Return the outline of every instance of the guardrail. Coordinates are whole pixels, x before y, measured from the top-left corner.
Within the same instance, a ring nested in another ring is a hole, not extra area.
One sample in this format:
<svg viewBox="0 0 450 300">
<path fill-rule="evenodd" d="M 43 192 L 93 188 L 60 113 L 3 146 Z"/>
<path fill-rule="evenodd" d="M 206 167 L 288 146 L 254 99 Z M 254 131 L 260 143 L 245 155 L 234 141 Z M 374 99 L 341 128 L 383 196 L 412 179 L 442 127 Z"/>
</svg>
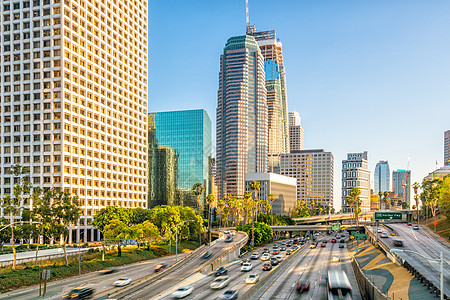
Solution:
<svg viewBox="0 0 450 300">
<path fill-rule="evenodd" d="M 361 295 L 363 299 L 380 300 L 389 300 L 390 298 L 379 290 L 365 275 L 360 268 L 359 264 L 356 259 L 352 256 L 351 261 L 351 262 L 359 288 L 360 288 Z"/>
</svg>

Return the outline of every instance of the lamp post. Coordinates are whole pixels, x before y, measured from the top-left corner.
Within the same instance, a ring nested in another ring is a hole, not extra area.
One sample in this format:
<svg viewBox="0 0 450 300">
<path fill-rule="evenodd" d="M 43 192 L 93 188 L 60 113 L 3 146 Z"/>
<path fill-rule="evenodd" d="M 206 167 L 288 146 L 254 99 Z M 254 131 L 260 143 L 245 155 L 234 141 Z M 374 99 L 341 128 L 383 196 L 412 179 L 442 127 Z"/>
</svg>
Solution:
<svg viewBox="0 0 450 300">
<path fill-rule="evenodd" d="M 443 257 L 443 253 L 441 250 L 440 254 L 440 258 L 438 259 L 433 258 L 425 256 L 417 252 L 409 250 L 395 249 L 395 248 L 390 250 L 391 253 L 401 253 L 405 252 L 415 254 L 420 256 L 428 260 L 440 262 L 440 300 L 443 300 L 444 298 L 444 293 L 443 288 L 444 290 L 443 279 L 443 261 L 444 261 Z"/>
<path fill-rule="evenodd" d="M 178 226 L 186 222 L 195 222 L 195 220 L 185 220 L 187 221 L 183 221 L 175 225 L 176 231 L 176 261 L 177 263 L 177 258 L 178 250 L 177 252 L 178 237 L 177 230 Z"/>
<path fill-rule="evenodd" d="M 80 229 L 79 228 L 80 232 L 78 236 L 78 244 L 79 254 L 78 258 L 79 262 L 79 275 L 81 275 L 81 247 L 80 249 L 81 234 L 87 229 Z"/>
</svg>

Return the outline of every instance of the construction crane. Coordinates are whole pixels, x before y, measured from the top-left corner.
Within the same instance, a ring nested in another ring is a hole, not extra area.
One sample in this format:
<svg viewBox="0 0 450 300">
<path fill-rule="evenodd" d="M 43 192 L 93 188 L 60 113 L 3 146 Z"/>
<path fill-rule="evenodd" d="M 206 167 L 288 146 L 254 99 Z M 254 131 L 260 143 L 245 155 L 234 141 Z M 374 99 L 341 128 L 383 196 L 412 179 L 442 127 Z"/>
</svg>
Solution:
<svg viewBox="0 0 450 300">
<path fill-rule="evenodd" d="M 406 191 L 408 175 L 408 172 L 410 164 L 411 156 L 408 156 L 408 160 L 407 167 L 405 171 L 405 175 L 402 183 L 403 191 L 403 202 L 407 203 L 406 202 Z"/>
</svg>

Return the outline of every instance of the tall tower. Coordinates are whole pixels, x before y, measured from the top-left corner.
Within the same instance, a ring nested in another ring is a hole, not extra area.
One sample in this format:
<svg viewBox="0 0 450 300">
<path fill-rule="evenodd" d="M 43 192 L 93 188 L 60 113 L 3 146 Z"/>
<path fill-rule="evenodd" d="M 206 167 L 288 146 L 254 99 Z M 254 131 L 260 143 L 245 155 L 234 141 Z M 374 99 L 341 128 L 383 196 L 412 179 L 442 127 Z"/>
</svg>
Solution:
<svg viewBox="0 0 450 300">
<path fill-rule="evenodd" d="M 376 166 L 375 168 L 374 177 L 374 194 L 378 194 L 379 192 L 390 191 L 390 170 L 388 161 L 379 161 Z"/>
<path fill-rule="evenodd" d="M 7 171 L 13 164 L 19 164 L 29 169 L 32 184 L 46 188 L 61 188 L 79 196 L 83 221 L 75 230 L 85 227 L 83 240 L 94 240 L 100 237 L 99 233 L 88 225 L 98 210 L 110 205 L 130 208 L 147 206 L 147 1 L 104 1 L 18 0 L 14 1 L 2 1 L 1 49 L 3 58 L 0 63 L 2 79 L 1 84 L 1 174 L 1 198 L 12 192 L 12 180 Z"/>
<path fill-rule="evenodd" d="M 277 39 L 275 30 L 259 32 L 256 31 L 254 26 L 248 28 L 248 34 L 254 37 L 258 44 L 264 59 L 264 64 L 267 95 L 268 117 L 268 166 L 270 172 L 279 173 L 280 166 L 279 162 L 280 154 L 289 152 L 289 130 L 287 105 L 286 84 L 285 73 L 282 49 L 282 43 Z"/>
<path fill-rule="evenodd" d="M 370 210 L 370 172 L 368 168 L 368 152 L 366 151 L 362 153 L 347 153 L 347 159 L 342 161 L 342 207 L 344 211 L 350 211 L 350 208 L 347 204 L 347 199 L 350 197 L 351 191 L 354 187 L 358 187 L 361 193 L 359 197 L 361 201 L 361 211 L 366 212 Z"/>
<path fill-rule="evenodd" d="M 294 153 L 292 152 L 297 151 L 303 150 L 304 146 L 304 131 L 301 125 L 301 119 L 298 112 L 292 111 L 294 112 L 289 112 L 289 131 L 290 153 Z"/>
<path fill-rule="evenodd" d="M 450 165 L 450 130 L 448 130 L 444 132 L 444 165 Z"/>
<path fill-rule="evenodd" d="M 267 172 L 268 138 L 268 113 L 265 82 L 264 59 L 254 37 L 246 35 L 229 38 L 225 46 L 224 52 L 220 59 L 220 65 L 217 116 L 216 153 L 216 180 L 219 198 L 228 193 L 237 196 L 242 196 L 245 190 L 245 173 Z"/>
<path fill-rule="evenodd" d="M 393 192 L 399 197 L 403 199 L 407 204 L 408 208 L 410 205 L 411 201 L 410 197 L 411 185 L 411 171 L 409 170 L 402 170 L 398 169 L 400 170 L 394 170 L 392 173 L 393 188 Z"/>
</svg>

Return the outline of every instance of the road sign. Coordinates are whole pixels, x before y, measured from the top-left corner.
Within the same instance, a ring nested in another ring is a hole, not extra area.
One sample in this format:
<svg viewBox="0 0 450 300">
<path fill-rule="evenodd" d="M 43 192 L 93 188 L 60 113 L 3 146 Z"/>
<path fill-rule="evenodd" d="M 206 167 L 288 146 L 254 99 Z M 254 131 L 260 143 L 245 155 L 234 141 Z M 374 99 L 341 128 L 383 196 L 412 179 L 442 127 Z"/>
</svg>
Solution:
<svg viewBox="0 0 450 300">
<path fill-rule="evenodd" d="M 432 224 L 435 226 L 438 225 L 438 222 L 434 221 Z"/>
<path fill-rule="evenodd" d="M 375 212 L 375 220 L 402 220 L 402 213 L 400 212 Z"/>
<path fill-rule="evenodd" d="M 332 224 L 332 230 L 341 230 L 341 224 L 339 223 L 334 223 L 336 224 Z"/>
<path fill-rule="evenodd" d="M 354 235 L 350 235 L 349 239 L 350 238 L 352 240 L 356 237 Z"/>
<path fill-rule="evenodd" d="M 358 240 L 365 240 L 367 239 L 367 235 L 365 234 L 357 234 L 359 235 L 355 235 L 355 239 Z"/>
<path fill-rule="evenodd" d="M 132 239 L 122 239 L 122 245 L 134 245 L 136 244 L 136 240 Z"/>
<path fill-rule="evenodd" d="M 414 216 L 415 221 L 417 218 L 417 216 Z"/>
</svg>

